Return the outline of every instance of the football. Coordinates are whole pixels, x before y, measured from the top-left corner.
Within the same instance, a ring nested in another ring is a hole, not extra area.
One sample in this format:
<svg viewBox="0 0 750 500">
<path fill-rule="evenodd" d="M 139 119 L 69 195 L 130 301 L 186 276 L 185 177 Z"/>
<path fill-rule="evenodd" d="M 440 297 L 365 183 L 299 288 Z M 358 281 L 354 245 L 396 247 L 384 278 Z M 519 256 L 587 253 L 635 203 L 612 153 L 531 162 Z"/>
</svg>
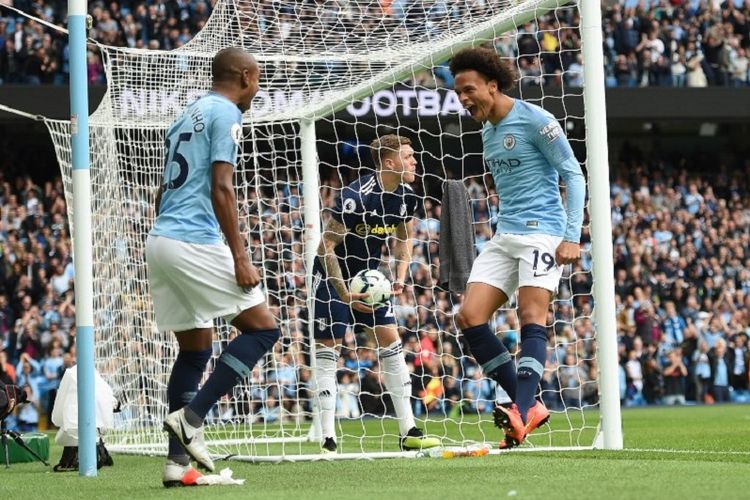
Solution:
<svg viewBox="0 0 750 500">
<path fill-rule="evenodd" d="M 391 298 L 392 287 L 390 281 L 379 271 L 366 269 L 356 274 L 352 280 L 350 286 L 351 293 L 366 293 L 369 295 L 362 301 L 369 305 L 378 306 L 385 304 Z"/>
</svg>

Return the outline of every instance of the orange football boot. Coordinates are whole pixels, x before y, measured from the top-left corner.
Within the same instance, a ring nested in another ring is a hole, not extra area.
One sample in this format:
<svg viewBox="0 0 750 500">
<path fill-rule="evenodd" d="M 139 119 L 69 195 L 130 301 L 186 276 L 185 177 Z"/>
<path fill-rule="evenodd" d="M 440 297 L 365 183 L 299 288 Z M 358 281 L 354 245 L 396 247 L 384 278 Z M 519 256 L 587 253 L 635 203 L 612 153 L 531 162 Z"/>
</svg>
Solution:
<svg viewBox="0 0 750 500">
<path fill-rule="evenodd" d="M 515 403 L 508 405 L 496 405 L 493 414 L 494 422 L 497 427 L 503 429 L 506 437 L 504 441 L 508 443 L 510 438 L 516 442 L 516 446 L 523 442 L 526 432 L 524 424 L 517 406 Z"/>
<path fill-rule="evenodd" d="M 526 417 L 525 434 L 524 436 L 529 434 L 539 427 L 547 423 L 550 417 L 550 412 L 541 401 L 537 400 L 533 406 L 528 411 Z"/>
</svg>

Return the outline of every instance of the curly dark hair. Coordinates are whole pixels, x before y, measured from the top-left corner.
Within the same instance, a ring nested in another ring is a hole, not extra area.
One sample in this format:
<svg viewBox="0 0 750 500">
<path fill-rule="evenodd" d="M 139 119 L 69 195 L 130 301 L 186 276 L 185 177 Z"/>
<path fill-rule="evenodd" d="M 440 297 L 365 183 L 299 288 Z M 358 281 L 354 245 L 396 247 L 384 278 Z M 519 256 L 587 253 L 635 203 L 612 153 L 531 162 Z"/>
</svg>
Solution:
<svg viewBox="0 0 750 500">
<path fill-rule="evenodd" d="M 481 74 L 489 81 L 493 80 L 497 82 L 499 89 L 506 92 L 514 87 L 517 76 L 514 68 L 502 60 L 497 52 L 491 49 L 480 47 L 463 49 L 454 55 L 450 62 L 449 67 L 451 73 L 454 77 L 460 72 L 470 70 L 474 70 Z"/>
</svg>

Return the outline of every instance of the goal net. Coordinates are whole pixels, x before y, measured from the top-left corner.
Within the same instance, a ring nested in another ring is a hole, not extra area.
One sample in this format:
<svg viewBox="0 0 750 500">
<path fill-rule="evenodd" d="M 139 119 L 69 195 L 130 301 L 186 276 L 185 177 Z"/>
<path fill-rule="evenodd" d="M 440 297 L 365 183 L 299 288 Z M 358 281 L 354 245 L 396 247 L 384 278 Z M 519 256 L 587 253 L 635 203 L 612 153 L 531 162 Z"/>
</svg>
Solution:
<svg viewBox="0 0 750 500">
<path fill-rule="evenodd" d="M 154 198 L 163 171 L 165 130 L 183 107 L 210 88 L 210 59 L 222 47 L 237 45 L 256 55 L 262 66 L 261 90 L 244 119 L 244 136 L 236 179 L 242 230 L 255 263 L 262 268 L 269 306 L 281 326 L 282 338 L 242 384 L 225 396 L 209 414 L 207 436 L 212 453 L 254 460 L 319 458 L 310 335 L 309 289 L 311 253 L 337 195 L 352 179 L 373 172 L 368 144 L 376 135 L 395 132 L 412 139 L 421 173 L 412 187 L 423 198 L 424 210 L 417 216 L 414 256 L 405 293 L 393 302 L 412 379 L 412 406 L 420 427 L 449 445 L 496 444 L 502 436 L 490 421 L 497 390 L 468 354 L 452 318 L 462 299 L 438 284 L 441 186 L 445 179 L 463 179 L 470 193 L 477 250 L 491 238 L 499 204 L 491 178 L 483 170 L 480 130 L 460 109 L 445 62 L 460 48 L 486 43 L 514 63 L 519 71 L 517 94 L 551 111 L 558 118 L 585 168 L 580 15 L 576 4 L 553 1 L 376 1 L 268 2 L 219 0 L 205 28 L 183 48 L 167 52 L 101 46 L 109 89 L 90 121 L 95 320 L 97 368 L 124 404 L 107 439 L 113 450 L 164 455 L 167 439 L 160 427 L 167 410 L 166 386 L 178 346 L 171 332 L 157 332 L 146 275 L 143 245 L 154 218 Z M 586 225 L 581 263 L 566 271 L 548 317 L 548 360 L 539 395 L 553 412 L 551 423 L 532 434 L 526 447 L 591 447 L 599 424 L 596 346 L 597 335 L 593 325 L 591 255 Z M 339 457 L 398 456 L 399 431 L 389 394 L 384 387 L 376 339 L 355 327 L 347 332 L 338 366 L 337 431 Z M 69 122 L 47 120 L 65 180 L 68 208 L 72 210 Z M 518 351 L 520 330 L 513 301 L 493 318 L 492 326 L 513 353 Z M 210 372 L 220 352 L 237 332 L 217 322 Z M 381 270 L 390 277 L 396 264 L 386 247 Z"/>
</svg>

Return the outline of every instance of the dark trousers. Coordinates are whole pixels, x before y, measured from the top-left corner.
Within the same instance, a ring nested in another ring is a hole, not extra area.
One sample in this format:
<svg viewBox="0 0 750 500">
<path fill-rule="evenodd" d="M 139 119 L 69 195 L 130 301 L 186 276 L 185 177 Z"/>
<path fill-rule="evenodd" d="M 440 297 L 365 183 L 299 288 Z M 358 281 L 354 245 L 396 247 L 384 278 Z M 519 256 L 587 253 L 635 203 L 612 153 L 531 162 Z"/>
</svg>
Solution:
<svg viewBox="0 0 750 500">
<path fill-rule="evenodd" d="M 730 385 L 736 390 L 748 390 L 748 377 L 746 374 L 736 375 L 734 374 L 730 376 Z"/>
<path fill-rule="evenodd" d="M 725 402 L 730 402 L 729 387 L 727 386 L 721 386 L 713 385 L 711 391 L 713 396 L 716 403 Z"/>
</svg>

